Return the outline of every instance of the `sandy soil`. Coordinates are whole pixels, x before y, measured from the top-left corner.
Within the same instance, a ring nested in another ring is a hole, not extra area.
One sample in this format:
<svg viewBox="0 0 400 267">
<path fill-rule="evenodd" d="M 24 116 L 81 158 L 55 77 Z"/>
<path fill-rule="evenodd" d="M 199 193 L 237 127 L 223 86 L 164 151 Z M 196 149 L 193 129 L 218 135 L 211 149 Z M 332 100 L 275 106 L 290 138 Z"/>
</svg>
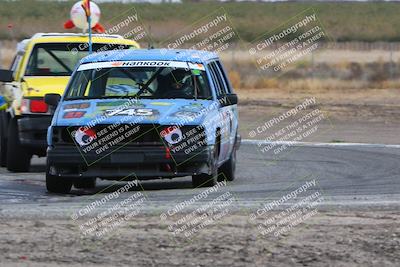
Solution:
<svg viewBox="0 0 400 267">
<path fill-rule="evenodd" d="M 168 230 L 168 221 L 160 221 L 159 215 L 140 216 L 118 228 L 109 235 L 102 238 L 82 238 L 79 233 L 78 225 L 69 219 L 40 219 L 28 220 L 0 218 L 0 266 L 7 266 L 176 266 L 400 266 L 400 216 L 397 210 L 378 210 L 368 211 L 321 211 L 292 229 L 281 237 L 276 237 L 271 234 L 262 236 L 254 222 L 250 222 L 247 214 L 240 213 L 228 215 L 208 228 L 201 230 L 191 241 L 181 235 L 174 237 Z M 305 141 L 315 141 L 330 142 L 334 141 L 399 143 L 400 123 L 400 95 L 398 90 L 391 89 L 345 91 L 307 91 L 261 90 L 239 91 L 240 103 L 239 107 L 242 137 L 247 138 L 246 134 L 256 123 L 280 114 L 301 103 L 306 98 L 315 97 L 317 102 L 313 109 L 318 108 L 328 115 L 329 119 L 320 124 L 320 131 Z"/>
<path fill-rule="evenodd" d="M 400 89 L 380 89 L 312 90 L 270 89 L 243 89 L 238 91 L 240 99 L 240 132 L 243 138 L 250 138 L 249 131 L 263 121 L 267 121 L 274 116 L 279 115 L 302 102 L 305 98 L 315 97 L 317 101 L 316 107 L 326 114 L 327 119 L 320 123 L 318 132 L 302 141 L 317 142 L 351 142 L 374 143 L 396 144 L 400 143 L 398 136 L 400 132 Z M 346 62 L 387 61 L 390 53 L 382 50 L 370 51 L 363 51 L 331 50 L 327 49 L 318 53 L 317 62 Z M 4 41 L 0 50 L 0 65 L 8 66 L 12 58 L 15 42 Z M 249 60 L 247 51 L 235 50 L 235 54 L 228 52 L 222 55 L 223 60 L 227 62 L 234 60 Z M 396 53 L 391 56 L 396 60 L 400 53 Z M 262 139 L 263 135 L 256 138 Z"/>
<path fill-rule="evenodd" d="M 123 226 L 109 236 L 101 239 L 81 239 L 77 234 L 77 226 L 69 220 L 42 220 L 30 221 L 2 220 L 0 231 L 0 261 L 3 266 L 48 266 L 52 265 L 65 266 L 223 266 L 371 266 L 400 266 L 400 227 L 398 223 L 400 215 L 394 211 L 370 212 L 320 212 L 294 228 L 282 237 L 276 237 L 272 235 L 262 236 L 245 215 L 240 214 L 230 215 L 208 229 L 204 229 L 191 241 L 182 236 L 174 237 L 168 230 L 166 224 L 161 223 L 158 216 L 139 217 Z"/>
<path fill-rule="evenodd" d="M 281 114 L 298 105 L 308 98 L 315 97 L 317 103 L 310 108 L 313 109 L 318 109 L 326 115 L 326 119 L 320 123 L 320 128 L 317 132 L 304 141 L 316 142 L 338 142 L 336 141 L 375 143 L 396 144 L 400 143 L 400 139 L 397 134 L 400 133 L 400 89 L 336 90 L 297 90 L 297 91 L 277 89 L 254 89 L 252 90 L 238 90 L 240 105 L 239 104 L 240 131 L 243 138 L 250 138 L 249 131 L 261 123 Z"/>
<path fill-rule="evenodd" d="M 364 50 L 330 49 L 323 48 L 314 53 L 314 58 L 313 59 L 315 63 L 333 63 L 356 62 L 360 63 L 377 62 L 390 62 L 391 60 L 395 62 L 400 59 L 400 51 L 395 50 L 390 53 L 390 50 L 377 49 L 373 50 Z M 232 52 L 231 50 L 225 51 L 221 54 L 221 58 L 226 62 L 232 60 L 232 59 L 238 62 L 243 62 L 250 61 L 249 54 L 247 50 L 241 50 L 237 49 Z M 259 52 L 260 57 L 270 53 L 270 50 L 266 50 Z M 302 58 L 302 60 L 307 61 L 311 61 L 311 55 L 307 55 Z"/>
<path fill-rule="evenodd" d="M 314 63 L 340 63 L 355 62 L 359 63 L 378 62 L 391 62 L 389 61 L 398 62 L 400 59 L 400 51 L 393 50 L 392 53 L 388 50 L 379 49 L 373 50 L 352 50 L 330 49 L 319 49 L 313 56 Z M 0 64 L 4 67 L 8 67 L 14 55 L 17 42 L 5 40 L 0 40 Z M 224 63 L 231 64 L 233 60 L 236 64 L 239 62 L 251 62 L 251 59 L 247 50 L 235 49 L 233 51 L 229 50 L 219 53 Z M 302 59 L 305 61 L 311 61 L 311 55 L 307 55 Z M 266 49 L 265 54 L 270 53 L 270 51 Z M 163 22 L 165 27 L 167 22 Z M 146 43 L 141 46 L 146 47 Z M 174 25 L 175 28 L 178 25 Z"/>
</svg>

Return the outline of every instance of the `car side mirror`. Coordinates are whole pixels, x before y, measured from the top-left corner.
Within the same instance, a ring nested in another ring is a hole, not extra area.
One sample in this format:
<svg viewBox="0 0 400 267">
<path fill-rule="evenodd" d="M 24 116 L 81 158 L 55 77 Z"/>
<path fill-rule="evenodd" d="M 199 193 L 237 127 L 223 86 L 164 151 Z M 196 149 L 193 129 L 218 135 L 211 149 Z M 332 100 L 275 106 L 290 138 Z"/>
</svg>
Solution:
<svg viewBox="0 0 400 267">
<path fill-rule="evenodd" d="M 13 80 L 13 72 L 10 70 L 8 70 L 0 69 L 0 81 L 3 82 L 12 82 Z"/>
<path fill-rule="evenodd" d="M 53 93 L 49 93 L 44 96 L 44 99 L 45 103 L 49 105 L 50 106 L 57 106 L 61 98 L 61 95 Z"/>
<path fill-rule="evenodd" d="M 238 98 L 237 94 L 227 94 L 219 97 L 219 102 L 220 102 L 222 106 L 226 106 L 238 104 Z"/>
</svg>

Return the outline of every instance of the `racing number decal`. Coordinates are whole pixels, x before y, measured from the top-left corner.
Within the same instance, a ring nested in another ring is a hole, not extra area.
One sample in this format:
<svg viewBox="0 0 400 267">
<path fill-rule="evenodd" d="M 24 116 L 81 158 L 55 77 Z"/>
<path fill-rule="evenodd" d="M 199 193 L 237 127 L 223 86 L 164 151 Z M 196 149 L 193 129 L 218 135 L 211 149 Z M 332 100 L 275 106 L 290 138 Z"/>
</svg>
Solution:
<svg viewBox="0 0 400 267">
<path fill-rule="evenodd" d="M 152 116 L 157 114 L 157 111 L 153 109 L 143 108 L 132 108 L 130 109 L 123 109 L 117 110 L 113 109 L 107 110 L 105 111 L 107 116 L 119 116 L 117 115 L 124 116 Z"/>
</svg>

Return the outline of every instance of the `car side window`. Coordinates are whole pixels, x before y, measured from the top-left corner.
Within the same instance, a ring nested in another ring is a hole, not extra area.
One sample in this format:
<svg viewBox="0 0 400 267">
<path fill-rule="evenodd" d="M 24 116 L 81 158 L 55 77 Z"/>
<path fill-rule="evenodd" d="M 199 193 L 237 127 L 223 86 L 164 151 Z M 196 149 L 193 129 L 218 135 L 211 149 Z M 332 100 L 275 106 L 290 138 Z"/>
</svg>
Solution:
<svg viewBox="0 0 400 267">
<path fill-rule="evenodd" d="M 14 58 L 12 63 L 10 67 L 10 69 L 13 73 L 14 78 L 15 78 L 18 67 L 20 62 L 22 58 L 22 55 L 18 53 Z"/>
<path fill-rule="evenodd" d="M 223 74 L 216 63 L 217 62 L 212 62 L 211 64 L 213 69 L 216 74 L 217 79 L 221 89 L 223 95 L 229 94 L 228 84 L 226 82 L 223 78 Z"/>
<path fill-rule="evenodd" d="M 9 68 L 9 70 L 13 71 L 15 69 L 14 65 L 15 67 L 16 63 L 17 55 L 15 56 L 14 57 L 11 64 Z"/>
<path fill-rule="evenodd" d="M 216 88 L 217 92 L 217 97 L 218 97 L 224 94 L 223 84 L 222 83 L 219 77 L 218 77 L 219 75 L 217 71 L 214 66 L 214 63 L 212 62 L 207 65 L 210 71 L 213 81 L 214 84 Z"/>
<path fill-rule="evenodd" d="M 225 72 L 220 61 L 216 61 L 216 66 L 220 73 L 220 77 L 222 78 L 225 85 L 225 92 L 228 94 L 232 93 L 232 90 L 229 81 Z"/>
<path fill-rule="evenodd" d="M 84 71 L 78 72 L 73 76 L 72 83 L 69 90 L 67 95 L 68 97 L 72 97 L 87 96 L 89 92 L 88 88 L 90 88 L 91 84 L 90 80 L 89 78 L 92 73 L 92 70 L 88 70 Z"/>
</svg>

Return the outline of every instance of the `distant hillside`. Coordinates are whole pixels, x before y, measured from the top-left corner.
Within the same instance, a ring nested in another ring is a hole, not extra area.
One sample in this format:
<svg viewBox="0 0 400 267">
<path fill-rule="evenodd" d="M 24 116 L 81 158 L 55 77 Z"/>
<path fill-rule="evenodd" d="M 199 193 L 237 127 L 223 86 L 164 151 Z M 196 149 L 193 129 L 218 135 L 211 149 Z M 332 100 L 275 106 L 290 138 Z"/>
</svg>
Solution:
<svg viewBox="0 0 400 267">
<path fill-rule="evenodd" d="M 251 41 L 279 25 L 304 10 L 310 7 L 314 8 L 327 33 L 336 41 L 400 41 L 400 5 L 396 3 L 375 2 L 369 3 L 312 3 L 308 2 L 294 3 L 241 3 L 229 2 L 225 3 L 211 2 L 186 2 L 182 4 L 135 4 L 113 3 L 101 3 L 102 14 L 102 22 L 108 27 L 114 25 L 112 19 L 117 17 L 133 7 L 135 7 L 143 23 L 150 31 L 154 40 L 158 42 L 162 41 L 196 21 L 211 13 L 222 6 L 228 14 L 234 27 L 244 41 Z M 0 1 L 0 39 L 20 39 L 30 36 L 36 32 L 64 32 L 62 25 L 69 17 L 70 8 L 75 1 L 69 2 L 33 1 Z M 7 27 L 12 25 L 12 31 Z"/>
</svg>

